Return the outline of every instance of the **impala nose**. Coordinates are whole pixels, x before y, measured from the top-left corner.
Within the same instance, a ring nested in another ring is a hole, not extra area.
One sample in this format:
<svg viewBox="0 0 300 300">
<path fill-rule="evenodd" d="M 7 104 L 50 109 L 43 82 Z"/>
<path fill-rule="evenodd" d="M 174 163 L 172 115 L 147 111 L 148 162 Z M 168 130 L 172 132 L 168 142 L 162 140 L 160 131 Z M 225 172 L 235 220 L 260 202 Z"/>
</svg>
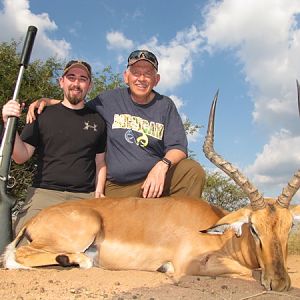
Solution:
<svg viewBox="0 0 300 300">
<path fill-rule="evenodd" d="M 267 290 L 271 290 L 280 292 L 289 290 L 289 289 L 291 285 L 291 281 L 289 276 L 287 273 L 282 276 L 274 278 L 270 278 L 262 280 L 262 284 L 266 289 Z"/>
<path fill-rule="evenodd" d="M 272 280 L 271 285 L 271 290 L 278 291 L 286 291 L 290 289 L 291 283 L 290 277 L 287 273 L 285 277 L 278 280 Z"/>
</svg>

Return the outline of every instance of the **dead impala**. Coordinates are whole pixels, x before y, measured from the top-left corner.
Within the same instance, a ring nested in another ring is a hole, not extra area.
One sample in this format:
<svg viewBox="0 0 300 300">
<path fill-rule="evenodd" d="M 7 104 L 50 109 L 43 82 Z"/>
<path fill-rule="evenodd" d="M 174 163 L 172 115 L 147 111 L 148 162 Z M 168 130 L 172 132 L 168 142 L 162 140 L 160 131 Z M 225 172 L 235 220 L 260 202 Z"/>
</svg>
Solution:
<svg viewBox="0 0 300 300">
<path fill-rule="evenodd" d="M 215 106 L 216 108 L 217 94 L 212 105 L 204 148 L 205 155 L 217 166 L 230 176 L 246 193 L 252 205 L 227 214 L 220 209 L 202 200 L 183 197 L 170 197 L 155 199 L 127 198 L 108 198 L 73 201 L 46 208 L 33 218 L 22 228 L 13 242 L 8 245 L 3 257 L 4 267 L 11 269 L 59 264 L 63 266 L 78 265 L 83 268 L 89 268 L 94 265 L 111 270 L 127 270 L 131 269 L 174 273 L 176 277 L 184 275 L 208 275 L 212 276 L 233 274 L 252 275 L 252 270 L 260 267 L 262 271 L 261 284 L 268 290 L 284 291 L 290 288 L 290 278 L 287 272 L 287 240 L 294 220 L 300 219 L 300 205 L 289 209 L 290 202 L 300 185 L 300 171 L 299 169 L 277 199 L 265 199 L 259 192 L 239 171 L 215 152 L 213 148 Z M 26 237 L 30 244 L 17 247 L 21 237 Z M 89 249 L 97 249 L 96 254 L 92 258 Z"/>
</svg>

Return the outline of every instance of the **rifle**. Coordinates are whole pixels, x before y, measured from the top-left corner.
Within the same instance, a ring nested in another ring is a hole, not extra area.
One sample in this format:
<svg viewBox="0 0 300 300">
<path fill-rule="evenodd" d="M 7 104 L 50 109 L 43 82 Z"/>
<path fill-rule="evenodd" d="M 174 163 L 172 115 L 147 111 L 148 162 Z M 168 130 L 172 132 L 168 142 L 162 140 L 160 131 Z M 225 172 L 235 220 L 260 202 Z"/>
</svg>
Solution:
<svg viewBox="0 0 300 300">
<path fill-rule="evenodd" d="M 11 212 L 12 208 L 16 202 L 16 199 L 7 194 L 7 185 L 9 177 L 9 173 L 11 164 L 11 157 L 13 149 L 17 127 L 18 121 L 18 117 L 9 117 L 7 123 L 0 148 L 0 253 L 2 253 L 7 245 L 11 242 L 13 237 L 12 224 L 12 216 Z M 24 72 L 28 65 L 33 45 L 37 30 L 37 28 L 33 26 L 29 26 L 27 32 L 21 56 L 21 59 L 19 64 L 20 68 L 13 96 L 13 100 L 17 101 L 22 79 Z"/>
</svg>

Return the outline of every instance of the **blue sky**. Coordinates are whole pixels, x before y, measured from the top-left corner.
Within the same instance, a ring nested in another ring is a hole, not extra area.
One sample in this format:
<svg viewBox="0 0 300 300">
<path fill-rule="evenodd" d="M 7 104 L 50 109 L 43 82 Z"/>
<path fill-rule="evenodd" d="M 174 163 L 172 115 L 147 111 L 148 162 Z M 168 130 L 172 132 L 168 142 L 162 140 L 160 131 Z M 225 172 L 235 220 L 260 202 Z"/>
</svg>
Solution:
<svg viewBox="0 0 300 300">
<path fill-rule="evenodd" d="M 0 41 L 9 41 L 13 38 L 18 40 L 23 38 L 29 25 L 38 26 L 38 32 L 32 55 L 33 59 L 45 59 L 53 55 L 65 60 L 77 58 L 89 61 L 96 72 L 109 65 L 115 73 L 123 73 L 128 55 L 133 49 L 146 48 L 158 55 L 161 78 L 157 91 L 170 96 L 176 104 L 183 118 L 187 117 L 194 123 L 205 126 L 195 136 L 189 137 L 189 148 L 195 152 L 199 161 L 207 168 L 214 169 L 204 156 L 202 148 L 210 105 L 216 90 L 220 88 L 219 103 L 217 109 L 215 135 L 215 148 L 218 153 L 241 169 L 266 196 L 278 196 L 291 177 L 300 166 L 300 122 L 297 109 L 296 78 L 300 79 L 300 0 L 233 0 L 215 1 L 193 0 L 153 1 L 135 0 L 90 0 L 86 1 L 70 0 L 0 0 Z M 296 199 L 300 200 L 299 191 Z"/>
</svg>

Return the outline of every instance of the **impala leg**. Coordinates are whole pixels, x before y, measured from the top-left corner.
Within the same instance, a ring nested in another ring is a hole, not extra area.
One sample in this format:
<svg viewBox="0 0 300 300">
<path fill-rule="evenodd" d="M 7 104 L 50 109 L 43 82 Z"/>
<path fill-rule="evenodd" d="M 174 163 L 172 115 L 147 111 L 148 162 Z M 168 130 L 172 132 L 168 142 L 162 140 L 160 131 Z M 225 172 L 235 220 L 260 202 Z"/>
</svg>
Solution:
<svg viewBox="0 0 300 300">
<path fill-rule="evenodd" d="M 83 253 L 54 253 L 44 250 L 40 247 L 35 247 L 34 243 L 30 243 L 32 244 L 19 247 L 16 251 L 15 256 L 18 263 L 26 267 L 33 267 L 55 265 L 70 266 L 74 265 L 78 265 L 82 268 L 88 268 L 92 267 L 92 262 L 90 258 Z"/>
<path fill-rule="evenodd" d="M 64 254 L 60 254 L 56 256 L 56 261 L 62 266 L 70 266 L 79 265 L 80 268 L 87 269 L 91 268 L 93 266 L 93 262 L 86 254 L 82 253 L 68 253 Z"/>
<path fill-rule="evenodd" d="M 196 271 L 196 267 L 198 269 L 199 275 L 216 276 L 228 274 L 230 276 L 234 274 L 245 276 L 252 276 L 252 270 L 242 265 L 237 261 L 229 257 L 220 256 L 212 255 L 207 255 L 196 261 L 196 266 L 192 266 L 191 271 Z"/>
<path fill-rule="evenodd" d="M 245 276 L 252 276 L 252 270 L 242 265 L 235 260 L 227 257 L 208 254 L 201 257 L 190 261 L 186 264 L 181 266 L 181 273 L 187 275 L 217 276 L 224 275 L 232 276 L 232 274 L 240 275 Z M 176 271 L 176 266 L 175 269 Z"/>
</svg>

